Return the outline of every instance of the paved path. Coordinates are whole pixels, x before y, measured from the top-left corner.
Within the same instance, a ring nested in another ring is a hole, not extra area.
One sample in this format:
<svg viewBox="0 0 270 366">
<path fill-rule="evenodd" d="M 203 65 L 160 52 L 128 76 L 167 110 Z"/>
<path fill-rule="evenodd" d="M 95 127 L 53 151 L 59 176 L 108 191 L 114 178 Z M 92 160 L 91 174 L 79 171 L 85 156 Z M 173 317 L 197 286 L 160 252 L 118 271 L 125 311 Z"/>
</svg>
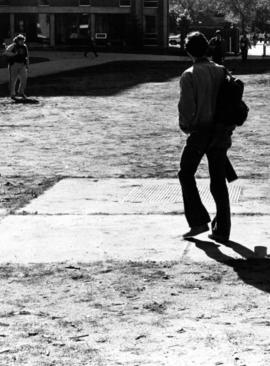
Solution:
<svg viewBox="0 0 270 366">
<path fill-rule="evenodd" d="M 39 52 L 33 52 L 31 55 L 48 58 L 51 60 L 31 65 L 29 76 L 31 78 L 55 74 L 66 71 L 71 71 L 92 66 L 100 65 L 112 62 L 121 61 L 178 61 L 188 59 L 184 57 L 165 55 L 134 54 L 123 54 L 119 53 L 115 54 L 107 53 L 102 53 L 96 58 L 92 56 L 85 58 L 82 53 L 62 53 L 58 52 L 54 53 L 50 52 Z M 7 83 L 10 78 L 6 69 L 0 69 L 0 84 Z"/>
<path fill-rule="evenodd" d="M 158 261 L 191 259 L 199 261 L 254 257 L 254 247 L 258 245 L 268 247 L 270 252 L 270 231 L 269 227 L 270 207 L 269 182 L 254 182 L 242 180 L 230 188 L 231 193 L 233 218 L 232 247 L 218 246 L 213 247 L 205 234 L 198 238 L 203 242 L 192 243 L 183 241 L 180 236 L 187 227 L 183 214 L 183 207 L 176 180 L 157 180 L 149 179 L 139 180 L 109 179 L 101 180 L 79 179 L 67 179 L 60 182 L 48 191 L 12 216 L 4 218 L 0 224 L 1 236 L 0 240 L 1 252 L 1 262 L 55 262 L 72 261 L 87 262 L 105 260 L 127 260 L 138 261 L 153 260 Z M 199 185 L 206 205 L 211 213 L 215 212 L 213 203 L 206 193 L 207 180 L 200 180 Z"/>
<path fill-rule="evenodd" d="M 34 51 L 30 54 L 33 56 L 48 58 L 50 61 L 35 64 L 31 64 L 29 76 L 31 78 L 55 74 L 66 71 L 71 71 L 91 66 L 95 66 L 118 61 L 180 61 L 189 60 L 188 57 L 169 55 L 134 54 L 120 53 L 100 53 L 97 58 L 90 54 L 87 58 L 83 57 L 83 52 L 66 52 Z M 0 69 L 0 84 L 7 83 L 10 78 L 6 69 Z M 260 59 L 262 52 L 260 45 L 250 51 L 250 55 Z M 270 56 L 270 46 L 266 54 Z M 236 57 L 228 57 L 229 60 Z"/>
<path fill-rule="evenodd" d="M 188 60 L 188 57 L 169 55 L 134 54 L 120 53 L 100 53 L 96 59 L 91 53 L 87 58 L 84 57 L 82 52 L 36 51 L 31 52 L 32 56 L 47 58 L 51 60 L 31 65 L 29 76 L 31 78 L 55 74 L 60 72 L 71 71 L 86 67 L 100 65 L 112 62 L 121 61 L 180 61 Z M 258 44 L 257 47 L 252 48 L 249 53 L 254 58 L 261 59 L 263 48 L 263 44 Z M 0 69 L 0 84 L 8 83 L 9 77 L 6 69 Z M 270 45 L 267 48 L 267 56 L 270 56 Z M 228 57 L 228 59 L 232 59 L 236 57 Z"/>
</svg>

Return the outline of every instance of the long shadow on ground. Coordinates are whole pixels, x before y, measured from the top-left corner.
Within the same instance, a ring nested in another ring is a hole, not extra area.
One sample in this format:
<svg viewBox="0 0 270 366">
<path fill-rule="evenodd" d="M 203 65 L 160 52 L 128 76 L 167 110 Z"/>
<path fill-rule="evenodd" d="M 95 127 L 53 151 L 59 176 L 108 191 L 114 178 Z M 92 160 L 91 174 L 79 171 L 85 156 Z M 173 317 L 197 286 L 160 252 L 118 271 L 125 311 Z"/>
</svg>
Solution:
<svg viewBox="0 0 270 366">
<path fill-rule="evenodd" d="M 232 267 L 239 277 L 241 279 L 247 284 L 266 292 L 270 292 L 270 259 L 264 259 L 256 258 L 254 252 L 243 245 L 235 242 L 230 241 L 227 245 L 231 248 L 237 253 L 241 255 L 244 259 L 236 259 L 232 257 L 225 255 L 219 248 L 221 246 L 209 241 L 203 241 L 195 238 L 188 241 L 195 243 L 197 247 L 205 252 L 208 257 L 213 259 L 216 261 Z"/>
<path fill-rule="evenodd" d="M 107 64 L 94 66 L 73 71 L 63 72 L 58 74 L 30 79 L 27 90 L 29 95 L 42 96 L 109 96 L 114 95 L 140 84 L 156 82 L 162 83 L 181 75 L 182 71 L 190 65 L 190 63 L 138 62 L 113 62 Z M 6 96 L 7 86 L 0 86 L 0 96 Z"/>
<path fill-rule="evenodd" d="M 140 84 L 157 82 L 162 83 L 174 78 L 180 77 L 181 73 L 188 67 L 191 66 L 191 62 L 187 61 L 169 61 L 165 62 L 161 61 L 156 61 L 152 62 L 146 61 L 127 61 L 123 62 L 114 62 L 73 71 L 65 72 L 53 75 L 35 78 L 29 80 L 28 91 L 29 95 L 42 96 L 48 97 L 51 96 L 109 96 L 114 95 Z M 249 74 L 264 73 L 270 70 L 270 63 L 268 59 L 263 60 L 249 60 L 245 65 L 239 60 L 228 60 L 225 65 L 235 74 Z M 7 85 L 0 85 L 0 97 L 6 96 L 8 89 Z"/>
</svg>

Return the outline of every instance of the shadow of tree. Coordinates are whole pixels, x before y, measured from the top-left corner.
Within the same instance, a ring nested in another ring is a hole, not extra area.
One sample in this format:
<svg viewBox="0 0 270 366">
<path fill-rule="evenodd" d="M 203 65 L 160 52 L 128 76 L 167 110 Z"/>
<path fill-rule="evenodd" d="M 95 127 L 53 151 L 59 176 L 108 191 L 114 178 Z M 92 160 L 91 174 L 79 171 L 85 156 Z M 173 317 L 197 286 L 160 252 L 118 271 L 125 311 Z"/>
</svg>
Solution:
<svg viewBox="0 0 270 366">
<path fill-rule="evenodd" d="M 157 61 L 153 62 L 147 61 L 127 61 L 123 62 L 113 62 L 101 65 L 94 66 L 72 71 L 58 73 L 58 74 L 30 79 L 27 88 L 28 94 L 38 96 L 110 96 L 115 95 L 140 84 L 156 82 L 159 83 L 165 82 L 173 78 L 179 77 L 184 70 L 192 64 L 189 62 L 161 62 Z M 0 87 L 0 96 L 6 96 L 7 85 Z"/>
<path fill-rule="evenodd" d="M 61 72 L 53 75 L 34 78 L 29 80 L 27 91 L 29 95 L 42 96 L 105 96 L 103 97 L 115 95 L 125 90 L 140 84 L 157 82 L 162 83 L 174 78 L 178 78 L 185 69 L 191 66 L 191 61 L 185 61 L 133 61 L 113 62 L 101 65 L 92 66 L 77 70 L 65 72 Z M 226 66 L 235 74 L 260 74 L 270 70 L 270 65 L 268 60 L 251 60 L 247 63 L 243 64 L 237 59 L 235 60 L 226 60 Z M 8 88 L 7 84 L 0 86 L 0 98 L 7 95 Z"/>
<path fill-rule="evenodd" d="M 208 257 L 213 259 L 218 262 L 222 263 L 233 268 L 238 275 L 240 279 L 244 281 L 247 284 L 266 292 L 270 292 L 270 259 L 266 258 L 257 258 L 254 252 L 243 245 L 232 241 L 228 242 L 227 246 L 244 258 L 242 259 L 236 259 L 223 253 L 220 249 L 220 245 L 218 245 L 210 241 L 204 241 L 194 238 L 188 240 L 194 243 L 196 247 L 204 251 Z"/>
</svg>

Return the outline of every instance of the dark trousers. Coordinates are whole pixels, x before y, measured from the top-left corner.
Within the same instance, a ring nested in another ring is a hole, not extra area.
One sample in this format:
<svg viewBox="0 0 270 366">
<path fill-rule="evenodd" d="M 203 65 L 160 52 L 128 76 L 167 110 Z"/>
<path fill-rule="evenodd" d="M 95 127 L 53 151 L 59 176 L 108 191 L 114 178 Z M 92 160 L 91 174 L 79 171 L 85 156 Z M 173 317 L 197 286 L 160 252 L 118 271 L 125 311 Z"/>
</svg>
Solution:
<svg viewBox="0 0 270 366">
<path fill-rule="evenodd" d="M 204 155 L 206 154 L 209 166 L 210 182 L 210 190 L 215 202 L 217 211 L 216 216 L 212 223 L 212 228 L 214 233 L 229 238 L 231 226 L 230 204 L 228 190 L 226 182 L 227 151 L 230 145 L 230 141 L 225 142 L 219 146 L 210 147 L 212 139 L 211 134 L 192 133 L 188 138 L 187 142 L 182 154 L 180 166 L 179 179 L 182 187 L 185 215 L 188 223 L 190 227 L 200 226 L 209 223 L 211 220 L 209 215 L 201 200 L 195 178 L 195 174 Z"/>
<path fill-rule="evenodd" d="M 88 43 L 84 52 L 84 56 L 87 56 L 89 52 L 91 52 L 97 57 L 98 55 L 93 41 L 91 40 L 92 41 L 88 41 Z"/>
<path fill-rule="evenodd" d="M 247 48 L 243 48 L 241 49 L 242 61 L 245 62 L 246 62 L 248 58 L 248 49 Z"/>
</svg>

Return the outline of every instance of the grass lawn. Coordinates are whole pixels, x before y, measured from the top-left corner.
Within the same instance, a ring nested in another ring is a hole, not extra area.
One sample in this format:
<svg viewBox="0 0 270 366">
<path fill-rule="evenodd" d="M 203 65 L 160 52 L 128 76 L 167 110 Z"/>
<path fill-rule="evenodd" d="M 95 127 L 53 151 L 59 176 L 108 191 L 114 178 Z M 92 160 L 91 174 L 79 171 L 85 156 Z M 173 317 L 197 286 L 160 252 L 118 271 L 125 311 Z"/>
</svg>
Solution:
<svg viewBox="0 0 270 366">
<path fill-rule="evenodd" d="M 269 319 L 269 262 L 239 260 L 223 263 L 203 263 L 179 262 L 161 263 L 108 262 L 69 265 L 65 263 L 23 266 L 6 264 L 0 267 L 1 302 L 0 311 L 0 364 L 7 366 L 74 366 L 114 366 L 118 365 L 127 366 L 213 366 L 268 366 L 270 361 Z M 1 190 L 1 206 L 11 210 L 21 206 L 63 177 L 75 176 L 136 178 L 159 177 L 176 177 L 180 153 L 186 137 L 179 133 L 177 117 L 178 86 L 179 76 L 186 65 L 174 63 L 119 63 L 31 80 L 29 84 L 29 95 L 39 97 L 40 105 L 14 105 L 5 97 L 6 87 L 0 88 L 1 102 L 0 120 L 1 134 L 0 154 Z M 251 109 L 249 121 L 235 132 L 233 147 L 230 154 L 241 178 L 269 179 L 270 150 L 269 108 L 270 74 L 259 74 L 268 69 L 265 63 L 258 65 L 257 74 L 248 74 L 249 66 L 240 67 L 237 63 L 231 65 L 247 84 L 245 98 Z M 207 177 L 205 160 L 197 175 Z"/>
</svg>

